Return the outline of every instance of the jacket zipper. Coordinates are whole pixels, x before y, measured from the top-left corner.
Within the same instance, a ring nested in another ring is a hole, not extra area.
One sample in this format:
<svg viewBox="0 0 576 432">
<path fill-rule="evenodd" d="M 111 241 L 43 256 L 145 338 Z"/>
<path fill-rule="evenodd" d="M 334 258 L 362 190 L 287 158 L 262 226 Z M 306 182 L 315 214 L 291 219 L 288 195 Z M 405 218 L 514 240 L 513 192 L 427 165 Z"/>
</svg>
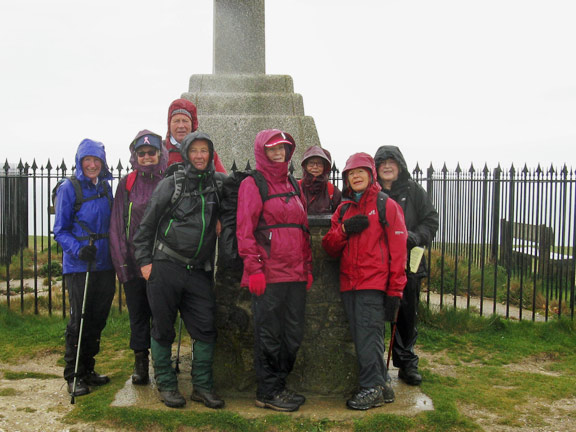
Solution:
<svg viewBox="0 0 576 432">
<path fill-rule="evenodd" d="M 199 254 L 202 245 L 205 232 L 205 227 L 206 223 L 205 218 L 205 199 L 202 193 L 202 192 L 200 194 L 200 195 L 202 206 L 201 214 L 202 218 L 202 228 L 201 235 L 199 243 L 198 248 L 193 258 L 196 258 Z M 203 181 L 202 177 L 200 180 L 199 186 L 200 192 L 201 190 L 202 191 L 202 179 Z"/>
</svg>

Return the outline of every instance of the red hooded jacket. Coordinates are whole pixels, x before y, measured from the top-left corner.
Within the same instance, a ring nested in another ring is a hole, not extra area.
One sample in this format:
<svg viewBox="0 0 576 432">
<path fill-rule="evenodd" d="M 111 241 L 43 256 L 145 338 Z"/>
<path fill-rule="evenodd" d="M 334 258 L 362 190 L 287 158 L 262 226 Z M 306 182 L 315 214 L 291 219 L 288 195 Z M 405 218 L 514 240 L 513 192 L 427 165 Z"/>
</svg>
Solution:
<svg viewBox="0 0 576 432">
<path fill-rule="evenodd" d="M 378 194 L 381 188 L 376 180 L 377 176 L 373 158 L 365 153 L 356 153 L 349 158 L 343 172 L 344 186 L 343 194 L 345 198 L 334 214 L 331 220 L 331 228 L 322 241 L 322 246 L 331 257 L 340 258 L 340 291 L 366 290 L 368 289 L 385 291 L 388 295 L 401 297 L 406 281 L 405 269 L 407 256 L 406 246 L 407 242 L 407 232 L 401 207 L 393 200 L 389 198 L 386 205 L 386 219 L 388 224 L 385 229 L 380 225 L 377 203 Z M 356 168 L 367 168 L 371 174 L 372 182 L 356 203 L 352 198 L 353 194 L 347 179 L 347 171 Z M 342 208 L 345 203 L 350 203 L 343 217 L 343 221 L 361 213 L 369 217 L 369 227 L 360 233 L 348 235 L 342 231 L 342 224 L 339 220 Z"/>
<path fill-rule="evenodd" d="M 169 153 L 168 161 L 168 165 L 183 162 L 182 156 L 178 147 L 174 146 L 171 142 L 170 125 L 172 116 L 174 115 L 174 111 L 179 110 L 185 110 L 191 115 L 192 127 L 192 132 L 195 132 L 198 128 L 197 108 L 193 103 L 185 99 L 176 99 L 169 107 L 167 124 L 168 122 L 168 130 L 165 142 L 165 146 Z M 227 173 L 227 172 L 216 152 L 214 152 L 214 164 L 216 172 Z"/>
<path fill-rule="evenodd" d="M 257 230 L 258 226 L 281 224 L 297 224 L 308 227 L 306 208 L 302 196 L 282 197 L 271 198 L 263 203 L 257 186 L 252 177 L 248 177 L 241 182 L 238 194 L 237 229 L 238 251 L 244 262 L 244 272 L 241 285 L 248 286 L 248 276 L 258 273 L 265 273 L 266 283 L 293 282 L 307 282 L 308 274 L 312 272 L 310 240 L 309 234 L 299 227 L 275 227 L 264 230 Z M 295 142 L 290 135 L 275 129 L 260 131 L 256 137 L 254 150 L 256 165 L 256 169 L 262 173 L 268 183 L 269 195 L 293 192 L 294 188 L 288 178 L 288 167 L 295 148 Z M 286 148 L 285 162 L 271 162 L 266 155 L 264 144 L 281 133 L 292 144 L 285 144 Z"/>
</svg>

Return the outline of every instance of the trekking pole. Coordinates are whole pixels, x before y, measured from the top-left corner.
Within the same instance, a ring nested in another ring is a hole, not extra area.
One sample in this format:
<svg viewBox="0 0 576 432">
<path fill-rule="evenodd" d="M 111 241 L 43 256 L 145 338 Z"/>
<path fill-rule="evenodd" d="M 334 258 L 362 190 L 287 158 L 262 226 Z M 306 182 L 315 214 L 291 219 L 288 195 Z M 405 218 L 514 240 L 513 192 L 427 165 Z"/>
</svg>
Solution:
<svg viewBox="0 0 576 432">
<path fill-rule="evenodd" d="M 394 342 L 395 334 L 397 327 L 397 323 L 400 306 L 400 303 L 397 308 L 394 316 L 394 320 L 392 328 L 392 332 L 390 340 L 389 349 L 387 359 L 386 368 L 388 371 L 392 351 Z"/>
<path fill-rule="evenodd" d="M 179 323 L 178 340 L 177 351 L 177 355 L 175 363 L 175 369 L 176 373 L 180 373 L 179 362 L 180 364 L 180 352 L 182 333 L 182 325 L 183 323 L 181 315 L 180 317 Z"/>
<path fill-rule="evenodd" d="M 75 394 L 76 390 L 79 361 L 80 354 L 84 320 L 86 301 L 88 289 L 89 277 L 90 274 L 92 261 L 89 261 L 87 265 L 87 269 L 85 281 L 84 291 L 82 304 L 80 325 L 77 345 L 77 349 L 75 362 L 74 377 L 72 393 L 71 398 L 71 404 L 75 404 Z M 89 245 L 93 247 L 95 239 L 93 234 L 91 234 L 89 240 Z"/>
</svg>

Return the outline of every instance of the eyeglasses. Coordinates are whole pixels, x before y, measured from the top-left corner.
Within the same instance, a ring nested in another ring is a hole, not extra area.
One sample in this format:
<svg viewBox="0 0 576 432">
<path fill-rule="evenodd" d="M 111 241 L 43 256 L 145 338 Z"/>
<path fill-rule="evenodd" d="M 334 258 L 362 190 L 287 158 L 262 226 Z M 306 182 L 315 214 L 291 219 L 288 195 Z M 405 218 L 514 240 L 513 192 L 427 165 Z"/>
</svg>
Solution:
<svg viewBox="0 0 576 432">
<path fill-rule="evenodd" d="M 312 161 L 308 161 L 307 164 L 307 166 L 311 167 L 315 166 L 319 167 L 323 167 L 324 163 L 322 162 Z"/>
<path fill-rule="evenodd" d="M 158 150 L 150 150 L 148 151 L 138 151 L 137 153 L 138 157 L 143 157 L 146 155 L 151 156 L 151 157 L 156 155 L 157 151 Z"/>
</svg>

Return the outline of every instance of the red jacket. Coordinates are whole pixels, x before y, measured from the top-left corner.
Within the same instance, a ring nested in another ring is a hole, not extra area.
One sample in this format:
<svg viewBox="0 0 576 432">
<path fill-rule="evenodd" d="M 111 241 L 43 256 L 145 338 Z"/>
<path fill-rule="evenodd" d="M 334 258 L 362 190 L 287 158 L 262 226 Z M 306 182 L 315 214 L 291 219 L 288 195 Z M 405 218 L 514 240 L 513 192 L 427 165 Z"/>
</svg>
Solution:
<svg viewBox="0 0 576 432">
<path fill-rule="evenodd" d="M 266 283 L 293 282 L 307 282 L 308 274 L 312 272 L 311 259 L 310 235 L 302 229 L 297 227 L 275 227 L 265 230 L 257 230 L 257 226 L 291 223 L 308 227 L 307 215 L 304 201 L 301 196 L 292 196 L 286 203 L 286 197 L 278 197 L 272 198 L 263 203 L 258 189 L 252 177 L 247 177 L 241 184 L 238 192 L 237 229 L 238 251 L 244 262 L 244 272 L 241 285 L 248 286 L 248 276 L 258 273 L 265 273 Z M 294 140 L 289 135 L 285 134 L 293 144 L 287 146 L 286 161 L 282 163 L 270 161 L 265 154 L 264 145 L 270 138 L 282 132 L 273 129 L 260 132 L 255 139 L 255 153 L 256 169 L 262 173 L 267 181 L 270 195 L 295 191 L 288 178 L 288 166 L 295 147 Z"/>
<path fill-rule="evenodd" d="M 364 167 L 371 171 L 373 179 L 377 178 L 373 158 L 365 153 L 357 153 L 349 159 L 343 172 L 344 186 L 343 195 L 348 199 L 343 201 L 331 219 L 331 228 L 322 241 L 322 246 L 331 257 L 340 258 L 340 291 L 346 291 L 371 289 L 385 291 L 388 295 L 401 297 L 406 281 L 405 269 L 407 256 L 406 248 L 407 240 L 407 232 L 401 207 L 393 200 L 389 198 L 386 205 L 386 219 L 388 224 L 385 230 L 381 227 L 377 206 L 377 197 L 381 188 L 377 182 L 373 181 L 363 194 L 358 202 L 351 200 L 352 193 L 347 180 L 347 171 L 354 168 Z M 343 221 L 359 214 L 368 215 L 370 226 L 360 233 L 348 235 L 342 231 L 342 225 L 339 221 L 342 208 L 345 203 L 349 203 Z"/>
</svg>

